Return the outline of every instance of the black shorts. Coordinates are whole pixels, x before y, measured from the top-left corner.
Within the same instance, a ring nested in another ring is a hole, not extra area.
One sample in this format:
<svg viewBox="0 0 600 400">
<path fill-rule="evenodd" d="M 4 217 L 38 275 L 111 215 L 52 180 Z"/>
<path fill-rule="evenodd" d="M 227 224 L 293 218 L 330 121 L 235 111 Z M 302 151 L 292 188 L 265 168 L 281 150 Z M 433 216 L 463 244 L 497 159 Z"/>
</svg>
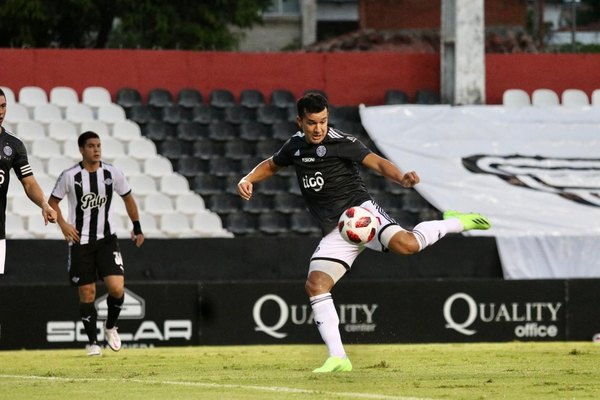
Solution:
<svg viewBox="0 0 600 400">
<path fill-rule="evenodd" d="M 124 269 L 121 255 L 116 235 L 110 236 L 84 245 L 74 244 L 69 247 L 69 260 L 68 264 L 69 278 L 72 286 L 80 286 L 96 282 L 97 280 L 101 280 L 105 277 L 111 275 L 124 275 Z"/>
</svg>

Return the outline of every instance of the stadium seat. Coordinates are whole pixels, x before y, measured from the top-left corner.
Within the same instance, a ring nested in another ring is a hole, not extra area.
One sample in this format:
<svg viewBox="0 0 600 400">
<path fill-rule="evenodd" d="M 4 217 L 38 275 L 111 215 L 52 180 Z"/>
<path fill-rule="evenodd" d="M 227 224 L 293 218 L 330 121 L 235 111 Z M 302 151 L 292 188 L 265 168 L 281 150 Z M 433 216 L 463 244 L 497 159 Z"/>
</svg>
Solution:
<svg viewBox="0 0 600 400">
<path fill-rule="evenodd" d="M 41 138 L 33 141 L 31 145 L 31 154 L 37 157 L 42 160 L 47 160 L 51 158 L 61 154 L 60 146 L 59 146 L 58 142 L 48 138 Z"/>
<path fill-rule="evenodd" d="M 130 185 L 135 196 L 140 196 L 144 198 L 149 195 L 153 194 L 158 193 L 158 191 L 155 179 L 147 175 L 138 174 L 136 175 L 131 175 L 131 176 L 126 173 L 128 181 Z"/>
<path fill-rule="evenodd" d="M 49 99 L 50 103 L 55 104 L 63 110 L 69 105 L 79 103 L 79 98 L 77 92 L 73 88 L 64 86 L 58 86 L 51 89 Z"/>
<path fill-rule="evenodd" d="M 8 104 L 13 105 L 17 103 L 17 100 L 14 92 L 11 88 L 4 86 L 0 86 L 0 89 L 4 92 L 7 103 Z"/>
<path fill-rule="evenodd" d="M 144 211 L 153 215 L 158 216 L 164 213 L 173 212 L 174 210 L 174 205 L 171 197 L 163 193 L 158 192 L 156 193 L 148 194 L 143 200 Z"/>
<path fill-rule="evenodd" d="M 186 141 L 191 141 L 193 142 L 201 139 L 208 138 L 208 130 L 207 126 L 197 122 L 187 121 L 178 124 L 176 130 L 176 136 L 180 139 Z"/>
<path fill-rule="evenodd" d="M 13 124 L 17 124 L 20 122 L 30 120 L 30 114 L 29 110 L 25 106 L 18 103 L 11 103 L 8 108 L 5 117 L 5 121 Z"/>
<path fill-rule="evenodd" d="M 306 210 L 306 206 L 303 198 L 299 195 L 294 194 L 287 192 L 276 192 L 273 197 L 273 206 L 275 210 L 284 214 L 289 214 L 298 212 Z"/>
<path fill-rule="evenodd" d="M 235 97 L 232 92 L 226 89 L 213 89 L 209 95 L 209 104 L 214 107 L 223 109 L 230 106 L 236 104 Z"/>
<path fill-rule="evenodd" d="M 556 106 L 560 104 L 559 99 L 557 93 L 550 89 L 540 88 L 542 89 L 535 89 L 532 94 L 532 105 L 537 106 L 545 107 L 546 106 Z"/>
<path fill-rule="evenodd" d="M 94 113 L 92 109 L 87 105 L 83 103 L 77 103 L 68 105 L 65 110 L 65 120 L 66 120 L 79 125 L 85 121 L 91 121 L 95 120 Z"/>
<path fill-rule="evenodd" d="M 256 223 L 256 217 L 245 212 L 235 212 L 227 215 L 225 219 L 225 228 L 229 231 L 238 236 L 252 235 L 257 232 Z"/>
<path fill-rule="evenodd" d="M 159 146 L 159 153 L 173 161 L 189 155 L 190 151 L 190 147 L 189 143 L 181 140 L 177 138 L 172 138 L 170 137 L 163 141 Z"/>
<path fill-rule="evenodd" d="M 256 119 L 257 121 L 267 125 L 271 125 L 277 122 L 283 121 L 287 121 L 287 110 L 283 109 L 271 104 L 266 104 L 268 105 L 263 105 L 257 108 L 256 115 Z"/>
<path fill-rule="evenodd" d="M 509 107 L 525 107 L 531 105 L 531 100 L 529 94 L 525 91 L 521 89 L 508 89 L 503 92 L 503 98 L 502 102 L 504 106 Z"/>
<path fill-rule="evenodd" d="M 154 88 L 149 91 L 147 104 L 156 108 L 161 108 L 173 105 L 173 97 L 170 91 L 162 88 Z"/>
<path fill-rule="evenodd" d="M 84 121 L 81 123 L 79 131 L 82 133 L 87 131 L 91 131 L 96 133 L 102 138 L 110 136 L 111 131 L 109 127 L 105 122 L 97 120 L 91 120 L 87 121 Z M 75 137 L 79 136 L 76 133 Z"/>
<path fill-rule="evenodd" d="M 175 199 L 175 211 L 191 216 L 200 211 L 205 211 L 205 203 L 203 199 L 199 194 L 191 192 L 186 193 L 178 195 Z"/>
<path fill-rule="evenodd" d="M 204 197 L 224 192 L 224 182 L 223 178 L 217 177 L 211 174 L 205 173 L 198 173 L 194 178 L 192 182 L 193 190 L 198 193 Z"/>
<path fill-rule="evenodd" d="M 10 211 L 22 217 L 34 216 L 42 220 L 40 208 L 35 204 L 32 201 L 26 200 L 22 201 L 13 201 L 12 206 Z M 23 190 L 22 186 L 20 189 Z M 20 184 L 17 185 L 21 186 Z"/>
<path fill-rule="evenodd" d="M 172 105 L 169 105 L 162 108 L 162 121 L 170 124 L 175 125 L 191 120 L 191 112 L 187 109 L 176 104 Z"/>
<path fill-rule="evenodd" d="M 38 183 L 46 195 L 47 196 L 49 196 L 52 191 L 54 187 L 56 182 L 56 178 L 46 174 L 36 174 L 36 179 Z M 70 165 L 68 163 L 65 168 L 69 168 L 73 166 L 75 164 L 71 162 Z"/>
<path fill-rule="evenodd" d="M 97 119 L 104 122 L 108 124 L 113 124 L 117 122 L 124 121 L 127 119 L 125 110 L 119 104 L 109 103 L 111 104 L 100 105 L 97 109 L 96 113 L 97 115 Z"/>
<path fill-rule="evenodd" d="M 207 104 L 200 104 L 192 108 L 192 121 L 207 125 L 212 122 L 217 120 L 216 115 L 213 115 L 213 110 L 211 106 Z"/>
<path fill-rule="evenodd" d="M 142 175 L 142 169 L 140 163 L 136 160 L 128 156 L 118 156 L 113 160 L 112 164 L 122 170 L 128 178 L 135 176 Z"/>
<path fill-rule="evenodd" d="M 293 194 L 300 195 L 302 194 L 298 182 L 297 178 L 294 173 L 293 175 L 289 175 L 287 178 L 287 182 L 288 192 Z M 281 169 L 278 173 L 279 174 L 281 173 Z M 287 168 L 290 169 L 292 168 Z"/>
<path fill-rule="evenodd" d="M 239 161 L 235 160 L 225 157 L 218 157 L 208 160 L 208 172 L 220 177 L 225 177 L 232 174 L 239 174 Z"/>
<path fill-rule="evenodd" d="M 141 95 L 137 89 L 131 88 L 123 88 L 118 90 L 116 96 L 115 103 L 120 105 L 126 110 L 134 106 L 138 105 L 142 105 L 143 103 Z"/>
<path fill-rule="evenodd" d="M 112 136 L 117 139 L 123 142 L 130 142 L 135 139 L 139 139 L 141 136 L 141 130 L 138 124 L 132 121 L 128 120 L 122 121 L 117 121 L 113 124 L 112 129 Z"/>
<path fill-rule="evenodd" d="M 172 126 L 162 121 L 151 121 L 142 128 L 142 132 L 143 136 L 151 140 L 156 143 L 161 142 L 174 135 L 174 130 Z"/>
<path fill-rule="evenodd" d="M 384 182 L 385 178 L 380 175 L 368 172 L 364 172 L 366 173 L 361 174 L 361 177 L 366 186 L 369 191 L 373 193 L 377 193 L 384 190 Z"/>
<path fill-rule="evenodd" d="M 56 105 L 48 103 L 36 105 L 33 109 L 33 119 L 46 125 L 53 121 L 58 121 L 63 120 L 61 110 Z"/>
<path fill-rule="evenodd" d="M 272 196 L 267 195 L 263 193 L 255 193 L 250 201 L 244 201 L 242 204 L 242 210 L 248 213 L 253 214 L 259 214 L 268 212 L 273 211 L 273 201 Z"/>
<path fill-rule="evenodd" d="M 64 236 L 59 228 L 58 224 L 50 224 L 46 225 L 43 219 L 38 213 L 35 215 L 30 215 L 26 217 L 27 221 L 27 230 L 31 233 L 37 238 L 44 239 L 57 239 L 64 240 Z"/>
<path fill-rule="evenodd" d="M 71 167 L 75 164 L 73 160 L 62 155 L 57 155 L 52 157 L 47 160 L 47 166 L 46 171 L 47 175 L 55 179 L 58 178 L 61 173 L 65 170 Z M 44 192 L 48 195 L 50 192 Z"/>
<path fill-rule="evenodd" d="M 440 104 L 440 99 L 439 95 L 435 92 L 428 90 L 417 90 L 415 94 L 415 104 L 419 104 L 430 105 Z"/>
<path fill-rule="evenodd" d="M 234 125 L 239 125 L 246 121 L 252 120 L 252 116 L 249 110 L 241 105 L 235 104 L 224 108 L 224 119 L 225 121 Z"/>
<path fill-rule="evenodd" d="M 206 211 L 195 214 L 193 218 L 192 225 L 193 229 L 201 236 L 216 237 L 232 237 L 233 235 L 224 230 L 220 216 L 207 210 Z"/>
<path fill-rule="evenodd" d="M 264 159 L 271 157 L 281 146 L 283 143 L 282 141 L 274 139 L 268 139 L 256 143 L 255 155 Z"/>
<path fill-rule="evenodd" d="M 112 161 L 116 158 L 126 156 L 125 148 L 122 142 L 112 137 L 106 137 L 102 139 L 102 145 L 101 143 L 102 151 L 102 158 L 106 160 Z"/>
<path fill-rule="evenodd" d="M 245 121 L 240 125 L 239 130 L 239 137 L 245 141 L 254 142 L 264 140 L 271 137 L 271 133 L 269 127 L 261 123 L 254 121 Z"/>
<path fill-rule="evenodd" d="M 398 89 L 389 89 L 385 91 L 384 100 L 384 105 L 392 105 L 409 104 L 409 98 L 407 94 L 403 91 Z"/>
<path fill-rule="evenodd" d="M 6 237 L 9 239 L 31 239 L 35 237 L 33 233 L 29 232 L 26 228 L 26 221 L 19 215 L 11 212 L 7 212 L 5 218 L 5 223 Z"/>
<path fill-rule="evenodd" d="M 28 144 L 34 141 L 34 140 L 46 138 L 46 133 L 44 125 L 39 122 L 32 120 L 24 120 L 17 123 L 16 128 L 13 133 L 22 140 Z"/>
<path fill-rule="evenodd" d="M 317 222 L 309 213 L 305 211 L 297 212 L 290 215 L 290 228 L 292 232 L 302 235 L 320 235 L 321 231 L 319 226 Z"/>
<path fill-rule="evenodd" d="M 143 104 L 137 104 L 125 109 L 127 118 L 132 120 L 137 123 L 142 125 L 146 124 L 150 122 L 157 121 L 160 119 L 154 112 L 150 106 Z"/>
<path fill-rule="evenodd" d="M 244 107 L 249 109 L 253 109 L 257 108 L 262 105 L 265 104 L 265 100 L 264 96 L 262 92 L 256 89 L 245 89 L 241 91 L 239 104 Z"/>
<path fill-rule="evenodd" d="M 223 121 L 218 121 L 212 122 L 208 125 L 209 138 L 216 141 L 227 141 L 237 137 L 237 133 L 235 127 L 231 124 L 227 122 Z"/>
<path fill-rule="evenodd" d="M 182 175 L 176 173 L 172 173 L 174 174 L 160 177 L 160 192 L 172 196 L 176 196 L 184 194 L 188 194 L 190 191 L 188 180 Z"/>
<path fill-rule="evenodd" d="M 295 134 L 299 129 L 297 122 L 287 121 L 280 121 L 275 123 L 271 126 L 272 132 L 272 138 L 281 141 L 285 141 Z"/>
<path fill-rule="evenodd" d="M 203 160 L 208 160 L 213 158 L 220 157 L 224 155 L 224 144 L 210 140 L 201 140 L 196 140 L 193 144 L 192 155 L 199 158 Z"/>
<path fill-rule="evenodd" d="M 239 138 L 237 138 L 226 142 L 224 146 L 225 156 L 232 159 L 238 160 L 252 156 L 254 152 L 254 147 L 251 143 Z"/>
<path fill-rule="evenodd" d="M 273 212 L 269 212 L 267 213 L 263 213 L 258 216 L 258 229 L 263 233 L 270 235 L 276 235 L 290 232 L 289 231 L 289 222 L 287 216 L 279 213 Z"/>
<path fill-rule="evenodd" d="M 596 89 L 592 92 L 591 99 L 591 105 L 596 106 L 600 106 L 600 89 Z"/>
<path fill-rule="evenodd" d="M 40 87 L 34 86 L 24 86 L 19 90 L 18 101 L 21 105 L 25 106 L 30 109 L 32 109 L 39 105 L 44 105 L 48 103 L 48 97 L 44 89 Z"/>
<path fill-rule="evenodd" d="M 166 234 L 161 231 L 158 227 L 158 224 L 156 220 L 156 217 L 146 212 L 140 211 L 139 214 L 139 220 L 143 231 L 146 238 L 165 238 Z"/>
<path fill-rule="evenodd" d="M 237 211 L 242 209 L 242 199 L 238 195 L 223 193 L 219 193 L 211 196 L 208 205 L 210 210 L 219 214 L 226 214 Z"/>
<path fill-rule="evenodd" d="M 178 96 L 178 104 L 183 107 L 190 109 L 198 105 L 203 104 L 203 97 L 200 91 L 192 88 L 184 88 L 179 91 Z"/>
<path fill-rule="evenodd" d="M 273 195 L 280 192 L 288 192 L 288 180 L 286 176 L 275 175 L 268 179 L 255 184 L 255 190 L 257 190 L 264 194 Z"/>
<path fill-rule="evenodd" d="M 139 137 L 141 138 L 131 140 L 128 144 L 127 151 L 127 155 L 135 159 L 139 160 L 143 160 L 157 156 L 156 145 L 150 139 L 143 137 Z"/>
<path fill-rule="evenodd" d="M 197 175 L 207 172 L 208 169 L 207 162 L 194 156 L 181 157 L 181 158 L 177 160 L 177 166 L 176 171 L 187 178 L 193 178 Z"/>
<path fill-rule="evenodd" d="M 284 89 L 276 89 L 271 92 L 270 97 L 270 104 L 280 108 L 286 109 L 290 106 L 296 106 L 296 99 L 292 92 L 288 90 Z"/>
<path fill-rule="evenodd" d="M 569 107 L 580 107 L 589 106 L 590 102 L 588 97 L 586 93 L 582 90 L 578 89 L 567 89 L 562 92 L 561 99 L 561 105 Z"/>
<path fill-rule="evenodd" d="M 166 213 L 159 215 L 160 228 L 168 237 L 177 238 L 184 238 L 197 237 L 198 235 L 191 227 L 190 218 L 185 214 L 174 211 L 172 212 Z"/>
<path fill-rule="evenodd" d="M 85 88 L 82 93 L 82 103 L 87 105 L 93 108 L 97 108 L 104 105 L 111 104 L 112 102 L 110 92 L 106 88 L 97 86 L 91 86 Z"/>
<path fill-rule="evenodd" d="M 151 158 L 146 158 L 144 161 L 144 173 L 152 177 L 159 178 L 163 176 L 172 174 L 173 170 L 172 165 L 168 158 L 158 155 Z"/>
<path fill-rule="evenodd" d="M 71 139 L 67 139 L 63 141 L 61 147 L 63 156 L 70 158 L 72 160 L 77 160 L 81 159 L 81 154 L 79 150 L 77 138 L 73 138 Z"/>
</svg>

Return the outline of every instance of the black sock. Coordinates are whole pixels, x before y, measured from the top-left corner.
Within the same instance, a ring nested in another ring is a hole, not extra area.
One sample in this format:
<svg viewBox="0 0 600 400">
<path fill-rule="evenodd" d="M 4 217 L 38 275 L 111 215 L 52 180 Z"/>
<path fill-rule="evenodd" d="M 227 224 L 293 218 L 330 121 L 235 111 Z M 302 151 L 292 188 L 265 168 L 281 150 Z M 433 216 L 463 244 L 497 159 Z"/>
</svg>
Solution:
<svg viewBox="0 0 600 400">
<path fill-rule="evenodd" d="M 107 307 L 108 311 L 107 313 L 106 328 L 113 329 L 120 314 L 121 310 L 124 300 L 124 295 L 119 299 L 115 298 L 108 294 L 107 299 Z"/>
<path fill-rule="evenodd" d="M 90 344 L 95 344 L 97 341 L 97 331 L 96 327 L 97 317 L 97 311 L 95 307 L 93 302 L 91 303 L 79 303 L 80 316 L 84 326 L 85 331 L 88 337 Z"/>
</svg>

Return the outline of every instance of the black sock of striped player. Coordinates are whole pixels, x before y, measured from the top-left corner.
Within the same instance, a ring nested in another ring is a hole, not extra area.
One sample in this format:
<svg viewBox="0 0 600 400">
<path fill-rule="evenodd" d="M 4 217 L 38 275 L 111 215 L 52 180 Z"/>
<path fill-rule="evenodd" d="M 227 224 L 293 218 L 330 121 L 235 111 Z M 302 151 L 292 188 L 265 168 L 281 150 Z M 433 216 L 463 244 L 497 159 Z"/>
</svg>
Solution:
<svg viewBox="0 0 600 400">
<path fill-rule="evenodd" d="M 109 295 L 107 297 L 107 307 L 108 311 L 107 313 L 106 328 L 113 329 L 120 314 L 124 300 L 124 295 L 119 299 L 113 297 Z"/>
<path fill-rule="evenodd" d="M 95 307 L 93 302 L 91 303 L 80 303 L 79 306 L 80 316 L 86 333 L 90 344 L 95 344 L 97 341 L 97 330 L 96 326 L 97 318 L 97 311 Z"/>
</svg>

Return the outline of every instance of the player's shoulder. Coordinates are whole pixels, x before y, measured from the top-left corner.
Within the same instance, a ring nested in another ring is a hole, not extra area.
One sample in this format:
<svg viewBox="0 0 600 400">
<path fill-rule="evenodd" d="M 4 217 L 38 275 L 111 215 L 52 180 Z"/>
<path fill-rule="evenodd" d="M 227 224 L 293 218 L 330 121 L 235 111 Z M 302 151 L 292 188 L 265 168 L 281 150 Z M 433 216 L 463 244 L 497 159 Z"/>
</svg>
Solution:
<svg viewBox="0 0 600 400">
<path fill-rule="evenodd" d="M 330 127 L 329 128 L 327 134 L 327 138 L 332 142 L 343 142 L 341 143 L 350 142 L 357 142 L 358 140 L 355 136 L 346 133 L 336 128 Z"/>
<path fill-rule="evenodd" d="M 14 146 L 23 146 L 24 148 L 24 144 L 22 140 L 12 132 L 8 130 L 4 129 L 4 133 L 6 133 L 5 142 L 6 142 Z"/>
</svg>

